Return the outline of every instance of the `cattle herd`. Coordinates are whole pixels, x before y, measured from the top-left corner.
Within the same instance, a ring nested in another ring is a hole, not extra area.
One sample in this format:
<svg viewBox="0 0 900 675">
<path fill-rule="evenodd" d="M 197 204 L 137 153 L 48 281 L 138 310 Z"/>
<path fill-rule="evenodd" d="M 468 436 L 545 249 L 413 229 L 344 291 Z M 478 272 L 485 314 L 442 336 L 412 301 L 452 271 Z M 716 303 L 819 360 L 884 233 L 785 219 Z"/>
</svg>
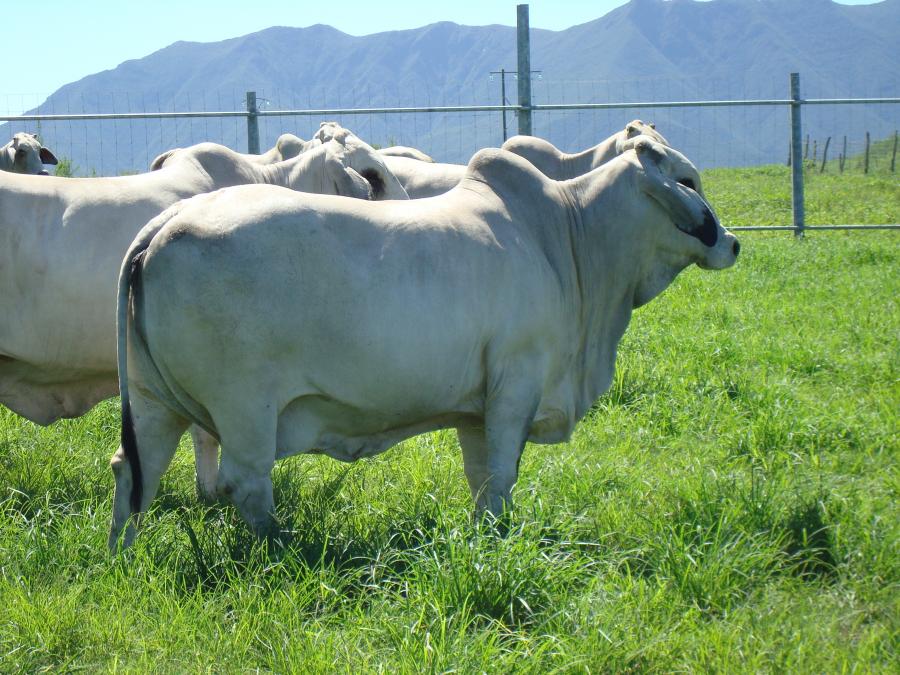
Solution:
<svg viewBox="0 0 900 675">
<path fill-rule="evenodd" d="M 706 199 L 697 169 L 650 125 L 637 120 L 591 149 L 567 155 L 539 138 L 516 136 L 499 148 L 479 150 L 466 165 L 439 163 L 413 147 L 374 149 L 342 126 L 326 121 L 308 142 L 287 133 L 264 155 L 244 155 L 210 142 L 171 150 L 156 158 L 147 173 L 123 177 L 67 178 L 47 177 L 42 165 L 57 160 L 32 134 L 17 134 L 0 152 L 0 325 L 0 403 L 40 425 L 79 415 L 118 392 L 122 399 L 122 442 L 112 459 L 115 489 L 109 544 L 112 551 L 129 545 L 185 430 L 194 440 L 198 494 L 207 501 L 226 494 L 260 537 L 276 533 L 271 472 L 276 459 L 298 453 L 321 453 L 346 462 L 374 455 L 409 437 L 440 428 L 456 428 L 476 513 L 498 515 L 509 507 L 524 443 L 564 442 L 595 400 L 611 383 L 617 347 L 634 309 L 656 297 L 687 265 L 720 270 L 735 263 L 740 244 L 720 224 Z"/>
</svg>

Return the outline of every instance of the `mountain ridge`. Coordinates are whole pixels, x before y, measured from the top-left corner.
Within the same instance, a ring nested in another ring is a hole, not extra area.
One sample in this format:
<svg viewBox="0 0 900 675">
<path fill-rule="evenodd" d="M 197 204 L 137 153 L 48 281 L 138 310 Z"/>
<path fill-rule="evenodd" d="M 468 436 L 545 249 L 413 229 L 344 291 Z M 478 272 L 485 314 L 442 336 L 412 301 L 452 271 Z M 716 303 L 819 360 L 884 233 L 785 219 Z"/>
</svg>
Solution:
<svg viewBox="0 0 900 675">
<path fill-rule="evenodd" d="M 846 6 L 827 0 L 632 0 L 601 17 L 560 31 L 531 30 L 532 68 L 541 71 L 533 86 L 535 103 L 571 103 L 690 99 L 786 98 L 788 72 L 800 71 L 805 97 L 897 96 L 899 82 L 893 45 L 900 30 L 900 0 L 885 0 L 873 5 Z M 59 88 L 36 110 L 43 113 L 140 112 L 142 107 L 161 110 L 242 110 L 244 91 L 256 90 L 264 109 L 440 106 L 499 103 L 499 83 L 487 75 L 503 66 L 515 70 L 515 28 L 507 25 L 469 26 L 443 21 L 421 27 L 353 36 L 320 22 L 303 28 L 278 26 L 212 43 L 180 41 Z M 703 166 L 774 161 L 786 146 L 786 110 L 687 110 L 657 109 L 596 113 L 535 113 L 535 133 L 570 151 L 593 145 L 633 116 L 652 117 L 669 138 Z M 102 123 L 41 124 L 44 140 L 59 153 L 78 141 L 85 147 L 78 164 L 108 173 L 143 169 L 151 158 L 169 147 L 207 140 L 215 121 L 135 122 L 129 127 L 129 143 L 107 140 Z M 443 115 L 344 116 L 341 121 L 373 142 L 414 144 L 446 161 L 464 161 L 480 146 L 501 144 L 499 114 L 466 117 Z M 897 107 L 868 107 L 861 123 L 859 110 L 805 110 L 807 127 L 815 133 L 859 133 L 860 123 L 877 137 L 897 126 Z M 303 117 L 261 118 L 264 147 L 285 130 L 308 136 L 320 120 Z M 245 130 L 237 123 L 227 129 L 221 122 L 215 140 L 245 151 Z M 516 81 L 507 75 L 507 100 L 516 101 Z M 514 114 L 507 115 L 511 134 L 515 132 Z"/>
</svg>

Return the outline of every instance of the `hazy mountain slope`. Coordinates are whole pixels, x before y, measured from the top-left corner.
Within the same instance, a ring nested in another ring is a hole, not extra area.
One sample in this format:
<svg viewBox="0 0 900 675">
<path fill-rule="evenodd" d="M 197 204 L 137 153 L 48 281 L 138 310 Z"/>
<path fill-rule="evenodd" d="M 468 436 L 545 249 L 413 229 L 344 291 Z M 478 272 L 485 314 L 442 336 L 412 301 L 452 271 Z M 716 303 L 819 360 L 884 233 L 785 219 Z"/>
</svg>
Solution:
<svg viewBox="0 0 900 675">
<path fill-rule="evenodd" d="M 787 98 L 788 72 L 801 71 L 805 97 L 897 95 L 900 82 L 896 44 L 900 29 L 900 0 L 865 6 L 843 6 L 827 0 L 634 0 L 598 19 L 563 31 L 532 30 L 532 66 L 542 74 L 534 83 L 534 103 L 767 98 Z M 39 108 L 44 113 L 198 110 L 242 110 L 246 90 L 256 90 L 265 109 L 496 104 L 500 97 L 499 78 L 489 79 L 489 71 L 516 68 L 515 27 L 464 26 L 443 22 L 416 29 L 353 37 L 323 24 L 302 28 L 274 27 L 252 34 L 211 44 L 181 42 L 62 87 Z M 654 119 L 666 135 L 702 165 L 783 161 L 787 140 L 787 109 L 775 108 L 536 113 L 535 132 L 570 150 L 591 145 L 635 116 Z M 143 169 L 152 157 L 168 147 L 212 139 L 243 149 L 247 146 L 244 120 L 209 120 L 42 123 L 39 129 L 49 145 L 81 166 L 107 173 Z M 375 143 L 395 141 L 416 145 L 445 160 L 465 161 L 476 148 L 502 143 L 499 113 L 474 114 L 342 116 L 341 121 Z M 806 125 L 814 137 L 847 134 L 856 139 L 867 130 L 879 138 L 898 126 L 898 106 L 807 109 Z M 264 146 L 286 129 L 309 136 L 320 118 L 261 117 L 261 133 Z M 515 102 L 517 82 L 507 78 L 507 98 Z M 510 134 L 516 131 L 514 115 L 508 115 Z M 13 130 L 0 128 L 0 139 Z"/>
</svg>

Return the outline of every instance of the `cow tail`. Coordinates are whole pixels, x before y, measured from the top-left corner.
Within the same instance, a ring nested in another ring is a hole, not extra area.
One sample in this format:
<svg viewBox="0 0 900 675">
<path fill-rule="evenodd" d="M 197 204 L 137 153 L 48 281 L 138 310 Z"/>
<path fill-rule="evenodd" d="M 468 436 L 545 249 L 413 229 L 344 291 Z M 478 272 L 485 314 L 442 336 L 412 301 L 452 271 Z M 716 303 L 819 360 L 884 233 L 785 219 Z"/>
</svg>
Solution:
<svg viewBox="0 0 900 675">
<path fill-rule="evenodd" d="M 117 357 L 119 384 L 122 405 L 121 420 L 121 445 L 131 471 L 132 479 L 132 487 L 130 498 L 132 513 L 138 513 L 142 502 L 143 490 L 142 472 L 129 395 L 127 371 L 127 353 L 129 326 L 129 316 L 136 320 L 138 299 L 144 258 L 151 241 L 167 219 L 158 218 L 152 221 L 138 235 L 126 254 L 119 274 L 117 306 Z M 138 327 L 133 323 L 132 327 L 135 331 Z"/>
</svg>

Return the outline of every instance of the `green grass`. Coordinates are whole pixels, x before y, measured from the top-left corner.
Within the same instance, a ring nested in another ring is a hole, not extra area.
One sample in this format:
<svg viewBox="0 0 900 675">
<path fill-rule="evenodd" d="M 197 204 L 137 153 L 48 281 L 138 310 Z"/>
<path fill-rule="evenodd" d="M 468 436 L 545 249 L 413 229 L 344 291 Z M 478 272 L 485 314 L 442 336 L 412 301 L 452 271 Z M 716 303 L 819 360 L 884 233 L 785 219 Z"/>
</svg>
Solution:
<svg viewBox="0 0 900 675">
<path fill-rule="evenodd" d="M 823 174 L 809 168 L 804 173 L 804 187 L 807 225 L 900 224 L 900 175 L 885 171 L 871 174 L 827 172 Z M 725 227 L 768 225 L 792 225 L 792 200 L 790 167 L 769 165 L 742 169 L 713 169 L 703 173 L 704 188 Z"/>
<path fill-rule="evenodd" d="M 637 312 L 622 344 L 615 381 L 565 445 L 527 447 L 515 493 L 517 505 L 508 537 L 479 532 L 470 524 L 470 505 L 454 431 L 420 436 L 370 461 L 347 465 L 319 457 L 294 457 L 276 466 L 278 514 L 291 530 L 283 549 L 255 543 L 230 507 L 203 508 L 194 498 L 192 456 L 186 444 L 167 475 L 148 523 L 130 554 L 110 559 L 105 547 L 113 484 L 107 460 L 117 444 L 117 401 L 104 402 L 86 417 L 41 429 L 0 410 L 0 672 L 72 671 L 187 672 L 579 672 L 888 672 L 896 669 L 900 620 L 900 518 L 897 455 L 900 438 L 900 239 L 896 233 L 813 233 L 802 242 L 782 233 L 743 235 L 741 260 L 732 270 L 716 273 L 687 269 L 664 295 Z M 725 221 L 753 221 L 759 173 L 753 170 L 708 175 L 708 190 Z M 890 222 L 897 222 L 897 186 L 871 181 L 848 193 L 858 202 L 884 198 Z M 859 222 L 868 207 L 848 200 L 838 221 Z"/>
</svg>

